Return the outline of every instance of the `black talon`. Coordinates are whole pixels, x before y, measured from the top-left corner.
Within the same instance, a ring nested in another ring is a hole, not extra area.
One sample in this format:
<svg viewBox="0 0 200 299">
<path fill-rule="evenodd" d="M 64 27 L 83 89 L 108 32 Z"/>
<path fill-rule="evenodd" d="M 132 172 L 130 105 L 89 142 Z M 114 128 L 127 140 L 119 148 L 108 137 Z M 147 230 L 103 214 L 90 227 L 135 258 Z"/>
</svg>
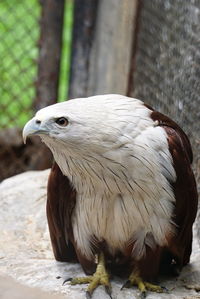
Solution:
<svg viewBox="0 0 200 299">
<path fill-rule="evenodd" d="M 86 297 L 87 299 L 91 299 L 92 297 L 92 293 L 88 291 L 86 291 Z"/>
<path fill-rule="evenodd" d="M 123 286 L 122 285 L 121 290 L 123 290 L 125 288 L 130 288 L 131 286 L 131 281 L 129 280 L 127 280 Z"/>
<path fill-rule="evenodd" d="M 164 293 L 168 293 L 169 295 L 169 291 L 166 287 L 162 286 L 161 287 L 164 292 Z"/>
<path fill-rule="evenodd" d="M 148 292 L 145 291 L 141 292 L 140 297 L 141 299 L 145 299 L 147 295 L 147 293 Z"/>
<path fill-rule="evenodd" d="M 107 294 L 108 294 L 111 299 L 112 299 L 112 295 L 110 294 L 112 294 L 112 290 L 110 286 L 105 286 L 105 290 Z"/>
<path fill-rule="evenodd" d="M 71 281 L 72 281 L 72 278 L 69 278 L 65 279 L 62 285 L 64 285 L 66 282 Z"/>
</svg>

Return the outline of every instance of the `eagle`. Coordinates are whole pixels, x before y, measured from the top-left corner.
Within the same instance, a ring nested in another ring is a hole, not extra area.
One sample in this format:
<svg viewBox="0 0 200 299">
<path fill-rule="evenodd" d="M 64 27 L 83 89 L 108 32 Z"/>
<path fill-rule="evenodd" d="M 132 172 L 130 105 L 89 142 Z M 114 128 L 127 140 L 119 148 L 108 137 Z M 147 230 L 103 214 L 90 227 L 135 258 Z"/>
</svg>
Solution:
<svg viewBox="0 0 200 299">
<path fill-rule="evenodd" d="M 52 246 L 56 261 L 79 262 L 88 276 L 69 278 L 71 284 L 88 283 L 86 294 L 89 299 L 97 285 L 104 285 L 106 292 L 111 296 L 110 274 L 119 275 L 128 278 L 123 287 L 137 286 L 141 293 L 141 297 L 145 297 L 148 291 L 163 292 L 164 288 L 154 283 L 161 273 L 165 272 L 178 274 L 184 265 L 189 262 L 192 246 L 192 227 L 197 213 L 197 190 L 194 176 L 191 166 L 193 158 L 191 146 L 188 138 L 184 132 L 174 121 L 137 99 L 115 94 L 107 94 L 75 99 L 48 106 L 38 111 L 34 117 L 26 124 L 23 130 L 24 142 L 31 135 L 38 135 L 51 151 L 55 161 L 52 167 L 48 181 L 47 200 L 47 216 Z"/>
</svg>

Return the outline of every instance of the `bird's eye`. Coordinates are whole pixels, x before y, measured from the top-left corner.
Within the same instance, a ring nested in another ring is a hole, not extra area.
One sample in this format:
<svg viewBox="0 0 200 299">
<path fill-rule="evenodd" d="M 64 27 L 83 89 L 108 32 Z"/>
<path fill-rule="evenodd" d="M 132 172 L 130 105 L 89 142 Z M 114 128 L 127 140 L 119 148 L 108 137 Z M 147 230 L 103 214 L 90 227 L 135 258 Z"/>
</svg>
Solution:
<svg viewBox="0 0 200 299">
<path fill-rule="evenodd" d="M 56 120 L 55 122 L 60 126 L 64 127 L 68 125 L 68 121 L 65 117 L 61 117 L 57 119 Z"/>
</svg>

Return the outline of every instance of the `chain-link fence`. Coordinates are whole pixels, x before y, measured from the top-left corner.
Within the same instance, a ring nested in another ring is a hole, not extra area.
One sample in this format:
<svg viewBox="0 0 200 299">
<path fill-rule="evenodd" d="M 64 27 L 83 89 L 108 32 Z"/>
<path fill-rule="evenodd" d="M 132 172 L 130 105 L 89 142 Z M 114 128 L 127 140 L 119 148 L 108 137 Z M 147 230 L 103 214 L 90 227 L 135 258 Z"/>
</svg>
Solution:
<svg viewBox="0 0 200 299">
<path fill-rule="evenodd" d="M 160 111 L 166 114 L 178 122 L 189 135 L 192 145 L 194 153 L 194 167 L 196 174 L 197 180 L 200 184 L 200 136 L 199 132 L 200 118 L 200 0 L 164 0 L 152 0 L 154 1 L 143 0 L 140 11 L 137 36 L 136 59 L 134 63 L 135 67 L 133 84 L 134 86 L 132 95 L 141 99 Z"/>
<path fill-rule="evenodd" d="M 1 96 L 0 103 L 1 114 L 0 121 L 0 128 L 17 127 L 22 127 L 23 125 L 30 116 L 32 112 L 32 103 L 35 93 L 34 83 L 36 79 L 37 71 L 37 63 L 38 49 L 37 44 L 39 37 L 39 28 L 40 6 L 38 0 L 21 1 L 15 0 L 4 0 L 0 2 L 0 34 L 1 38 L 0 47 L 0 55 L 1 59 L 0 68 L 0 92 Z"/>
<path fill-rule="evenodd" d="M 35 96 L 35 84 L 37 73 L 38 42 L 40 29 L 39 22 L 41 7 L 38 0 L 23 1 L 13 0 L 2 0 L 0 3 L 0 35 L 1 39 L 0 46 L 0 55 L 1 59 L 0 68 L 0 129 L 0 179 L 24 171 L 25 167 L 27 156 L 24 152 L 20 129 L 33 113 L 32 103 Z"/>
<path fill-rule="evenodd" d="M 58 90 L 60 87 L 61 98 L 64 99 L 64 93 L 66 93 L 69 69 L 69 60 L 70 36 L 72 25 L 73 0 L 20 0 L 2 0 L 0 3 L 0 56 L 1 60 L 0 67 L 0 161 L 0 180 L 29 169 L 43 169 L 51 165 L 50 153 L 35 139 L 30 140 L 27 146 L 24 146 L 21 135 L 22 127 L 33 114 L 34 110 L 44 106 L 55 102 L 58 98 Z M 62 53 L 64 58 L 60 74 L 60 66 L 61 55 Z M 64 30 L 63 43 L 62 49 L 62 33 Z M 61 84 L 59 87 L 59 79 L 61 76 Z"/>
</svg>

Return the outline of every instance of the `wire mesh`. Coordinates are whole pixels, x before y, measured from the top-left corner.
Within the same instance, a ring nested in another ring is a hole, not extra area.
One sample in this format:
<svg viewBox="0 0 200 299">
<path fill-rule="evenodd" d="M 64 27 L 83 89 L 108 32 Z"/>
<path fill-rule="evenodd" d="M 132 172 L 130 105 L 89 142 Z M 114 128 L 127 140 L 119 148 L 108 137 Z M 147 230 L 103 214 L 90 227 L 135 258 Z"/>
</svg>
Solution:
<svg viewBox="0 0 200 299">
<path fill-rule="evenodd" d="M 0 34 L 1 38 L 0 47 L 0 55 L 1 59 L 0 70 L 0 92 L 1 96 L 0 103 L 0 111 L 2 111 L 0 119 L 0 128 L 17 127 L 22 127 L 32 113 L 32 102 L 35 94 L 34 81 L 36 80 L 37 66 L 36 60 L 38 55 L 38 50 L 37 43 L 39 36 L 39 25 L 38 21 L 40 14 L 40 5 L 38 0 L 32 0 L 28 1 L 24 0 L 20 1 L 14 0 L 2 0 L 0 3 Z"/>
<path fill-rule="evenodd" d="M 28 162 L 32 162 L 36 157 L 29 158 L 33 143 L 26 150 L 23 144 L 20 129 L 33 113 L 32 106 L 33 100 L 35 96 L 35 88 L 34 84 L 37 74 L 37 64 L 38 48 L 37 43 L 39 38 L 40 28 L 38 20 L 40 16 L 40 4 L 38 0 L 20 0 L 2 0 L 0 3 L 0 56 L 1 60 L 0 67 L 0 152 L 0 180 L 14 174 L 19 173 L 27 168 Z"/>
<path fill-rule="evenodd" d="M 135 64 L 133 96 L 141 99 L 155 108 L 171 117 L 178 122 L 188 134 L 192 144 L 194 155 L 194 166 L 197 180 L 200 187 L 200 138 L 199 134 L 200 106 L 200 28 L 200 0 L 155 0 L 151 1 L 147 0 L 143 0 L 141 6 L 140 17 Z"/>
<path fill-rule="evenodd" d="M 40 89 L 40 103 L 41 107 L 48 104 L 44 101 L 51 99 L 52 95 L 58 93 L 58 86 L 60 94 L 58 98 L 60 100 L 66 99 L 69 70 L 69 53 L 71 41 L 71 34 L 73 15 L 73 0 L 64 0 L 60 1 L 50 0 L 20 0 L 2 0 L 0 3 L 0 56 L 1 60 L 0 69 L 0 159 L 0 180 L 15 174 L 31 169 L 43 169 L 51 166 L 51 155 L 37 138 L 29 140 L 26 146 L 23 143 L 21 133 L 22 127 L 33 114 L 36 106 L 38 92 Z M 61 67 L 60 75 L 58 70 L 60 61 L 62 32 L 64 33 L 63 38 L 63 43 Z M 53 83 L 58 81 L 58 77 L 60 77 L 60 86 Z M 45 70 L 47 75 L 45 79 L 41 70 Z M 46 47 L 49 42 L 55 46 Z M 63 14 L 65 19 L 63 29 Z M 49 98 L 47 99 L 46 95 L 47 89 Z"/>
</svg>

